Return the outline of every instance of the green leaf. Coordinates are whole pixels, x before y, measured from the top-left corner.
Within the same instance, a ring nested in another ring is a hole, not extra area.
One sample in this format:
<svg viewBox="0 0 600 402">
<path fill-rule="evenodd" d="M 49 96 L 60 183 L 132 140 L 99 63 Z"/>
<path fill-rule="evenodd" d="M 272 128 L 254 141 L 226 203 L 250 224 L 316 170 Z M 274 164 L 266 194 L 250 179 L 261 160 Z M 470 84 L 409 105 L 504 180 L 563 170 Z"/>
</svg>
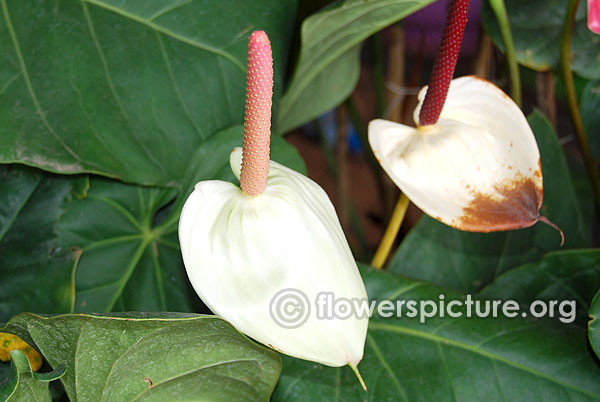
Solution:
<svg viewBox="0 0 600 402">
<path fill-rule="evenodd" d="M 34 372 L 26 355 L 20 350 L 14 350 L 10 352 L 11 362 L 11 371 L 10 376 L 6 382 L 0 384 L 0 399 L 6 401 L 29 401 L 33 400 L 38 401 L 50 401 L 52 400 L 49 388 L 49 382 L 57 379 L 63 376 L 65 372 L 64 364 L 50 373 L 38 373 Z"/>
<path fill-rule="evenodd" d="M 296 7 L 296 0 L 266 0 L 258 2 L 242 0 L 222 0 L 210 2 L 185 0 L 143 1 L 102 0 L 34 0 L 26 3 L 19 0 L 4 0 L 0 9 L 0 121 L 0 163 L 18 162 L 60 173 L 91 172 L 140 184 L 178 185 L 193 153 L 213 132 L 243 121 L 247 42 L 251 30 L 263 29 L 270 35 L 273 46 L 276 96 L 281 92 L 290 35 Z"/>
<path fill-rule="evenodd" d="M 598 226 L 597 213 L 597 209 L 593 187 L 587 170 L 582 161 L 575 155 L 566 154 L 568 165 L 578 201 L 583 221 L 588 223 L 584 227 L 584 237 L 587 239 L 592 239 L 593 233 Z"/>
<path fill-rule="evenodd" d="M 76 314 L 43 317 L 31 314 L 22 314 L 12 319 L 3 331 L 29 335 L 49 363 L 54 367 L 65 364 L 66 374 L 61 379 L 71 401 L 113 401 L 141 399 L 150 401 L 191 400 L 229 401 L 234 400 L 268 400 L 279 376 L 281 364 L 278 354 L 251 341 L 221 319 L 213 316 L 167 313 L 132 313 L 119 316 L 104 316 Z"/>
<path fill-rule="evenodd" d="M 177 230 L 181 208 L 196 182 L 203 180 L 235 180 L 229 165 L 229 155 L 234 147 L 242 145 L 243 127 L 235 126 L 215 134 L 195 152 L 185 176 L 182 175 L 183 190 L 174 203 L 177 192 L 173 189 L 150 188 L 120 183 L 109 179 L 95 178 L 90 180 L 90 186 L 85 199 L 73 201 L 60 221 L 58 226 L 61 243 L 66 247 L 76 246 L 84 250 L 77 268 L 75 311 L 84 312 L 88 311 L 101 312 L 134 310 L 141 311 L 191 311 L 200 309 L 199 299 L 189 284 L 181 258 Z M 300 171 L 306 171 L 299 153 L 280 136 L 272 136 L 272 158 Z"/>
<path fill-rule="evenodd" d="M 520 318 L 466 318 L 462 308 L 463 318 L 430 318 L 422 325 L 417 318 L 384 318 L 372 316 L 370 323 L 363 361 L 358 366 L 369 389 L 366 395 L 349 367 L 333 368 L 292 358 L 284 358 L 282 375 L 273 397 L 273 401 L 323 401 L 327 400 L 362 401 L 366 399 L 376 401 L 433 401 L 568 400 L 591 401 L 600 399 L 600 368 L 589 352 L 580 328 L 562 324 L 557 320 L 535 320 Z M 440 294 L 444 294 L 447 300 L 465 300 L 464 296 L 386 272 L 363 268 L 361 272 L 371 300 L 430 300 L 438 303 Z"/>
<path fill-rule="evenodd" d="M 317 117 L 340 103 L 350 95 L 356 84 L 360 70 L 359 59 L 361 42 L 374 33 L 414 12 L 432 2 L 434 0 L 347 0 L 337 2 L 324 10 L 309 17 L 303 22 L 301 30 L 301 45 L 299 59 L 292 79 L 279 105 L 275 126 L 278 133 L 285 133 Z"/>
<path fill-rule="evenodd" d="M 72 202 L 59 222 L 58 231 L 63 247 L 80 247 L 83 252 L 77 267 L 75 311 L 86 311 L 105 312 L 117 310 L 176 311 L 190 311 L 192 307 L 187 298 L 191 294 L 181 260 L 175 226 L 167 230 L 157 227 L 155 220 L 159 211 L 175 198 L 174 190 L 135 186 L 100 178 L 90 179 L 90 187 L 86 198 Z"/>
<path fill-rule="evenodd" d="M 514 267 L 538 260 L 546 253 L 560 248 L 560 237 L 555 230 L 540 222 L 531 228 L 499 233 L 474 233 L 464 232 L 451 228 L 428 217 L 424 216 L 405 238 L 389 265 L 389 270 L 412 277 L 467 292 L 476 291 L 502 273 Z M 535 112 L 527 118 L 533 130 L 540 150 L 542 169 L 544 177 L 544 203 L 540 213 L 562 228 L 566 237 L 564 248 L 583 248 L 592 246 L 587 227 L 592 223 L 583 221 L 575 190 L 562 149 L 552 128 L 546 119 L 539 112 Z"/>
<path fill-rule="evenodd" d="M 590 305 L 589 314 L 590 320 L 588 323 L 588 337 L 596 356 L 600 358 L 600 290 L 595 295 Z"/>
<path fill-rule="evenodd" d="M 600 113 L 597 112 L 600 110 L 600 80 L 591 81 L 586 84 L 583 94 L 579 103 L 581 115 L 588 138 L 591 151 L 594 157 L 598 160 L 600 160 L 600 135 L 598 135 L 598 130 L 600 130 Z"/>
<path fill-rule="evenodd" d="M 553 252 L 544 256 L 541 260 L 512 269 L 496 278 L 493 282 L 482 289 L 481 294 L 487 297 L 497 299 L 514 300 L 522 305 L 531 304 L 537 300 L 546 301 L 554 300 L 558 301 L 571 300 L 576 302 L 577 322 L 583 324 L 587 323 L 587 313 L 592 299 L 596 291 L 600 286 L 600 250 L 596 249 L 586 250 L 569 250 Z"/>
<path fill-rule="evenodd" d="M 10 362 L 0 362 L 0 398 L 7 398 L 8 391 L 5 390 L 5 387 L 12 387 L 6 385 L 9 381 L 13 381 L 12 377 L 12 369 Z"/>
<path fill-rule="evenodd" d="M 0 322 L 6 321 L 12 316 L 24 311 L 47 313 L 72 312 L 75 297 L 73 276 L 76 262 L 80 254 L 80 250 L 61 247 L 57 239 L 56 224 L 72 197 L 73 179 L 48 175 L 30 168 L 15 166 L 0 166 Z"/>
<path fill-rule="evenodd" d="M 567 7 L 567 2 L 563 0 L 505 0 L 511 29 L 515 45 L 517 61 L 526 67 L 539 71 L 559 68 L 559 45 Z M 600 59 L 598 50 L 600 46 L 600 36 L 593 34 L 586 26 L 586 2 L 581 0 L 576 17 L 576 21 L 572 39 L 572 70 L 588 79 L 600 79 Z M 489 5 L 488 1 L 484 1 L 482 9 L 482 22 L 486 31 L 500 49 L 505 50 L 495 16 Z"/>
</svg>

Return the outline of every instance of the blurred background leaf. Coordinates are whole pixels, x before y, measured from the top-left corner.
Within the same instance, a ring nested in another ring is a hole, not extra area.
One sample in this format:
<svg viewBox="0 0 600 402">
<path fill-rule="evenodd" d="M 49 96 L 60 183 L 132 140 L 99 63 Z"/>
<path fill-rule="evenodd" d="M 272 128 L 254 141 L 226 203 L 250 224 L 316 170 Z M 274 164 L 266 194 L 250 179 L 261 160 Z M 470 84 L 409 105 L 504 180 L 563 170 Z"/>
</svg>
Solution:
<svg viewBox="0 0 600 402">
<path fill-rule="evenodd" d="M 537 71 L 556 70 L 559 65 L 559 44 L 567 8 L 567 2 L 563 0 L 505 0 L 510 26 L 515 44 L 517 61 L 527 67 Z M 572 40 L 572 70 L 581 76 L 588 79 L 600 79 L 600 36 L 594 34 L 586 27 L 587 15 L 587 1 L 580 1 Z M 496 18 L 489 5 L 489 0 L 485 0 L 482 4 L 482 22 L 485 30 L 502 51 L 504 48 Z"/>
<path fill-rule="evenodd" d="M 373 1 L 355 0 L 336 1 L 323 10 L 309 17 L 302 23 L 301 34 L 301 44 L 299 58 L 294 74 L 277 110 L 275 128 L 277 132 L 284 134 L 310 121 L 344 101 L 354 90 L 360 71 L 360 46 L 362 41 L 374 33 L 433 2 L 433 0 L 377 0 Z"/>
<path fill-rule="evenodd" d="M 588 137 L 590 148 L 593 155 L 597 161 L 600 161 L 600 80 L 593 81 L 589 81 L 584 88 L 579 104 L 580 106 L 581 115 Z M 600 50 L 598 50 L 599 56 L 600 58 Z"/>
</svg>

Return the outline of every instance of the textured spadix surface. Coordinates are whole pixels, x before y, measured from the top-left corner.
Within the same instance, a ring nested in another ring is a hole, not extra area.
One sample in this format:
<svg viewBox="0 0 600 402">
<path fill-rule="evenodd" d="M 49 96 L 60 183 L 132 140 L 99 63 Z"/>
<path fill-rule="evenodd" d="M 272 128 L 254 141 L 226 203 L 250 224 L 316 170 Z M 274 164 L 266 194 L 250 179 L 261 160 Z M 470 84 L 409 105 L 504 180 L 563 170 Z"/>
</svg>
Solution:
<svg viewBox="0 0 600 402">
<path fill-rule="evenodd" d="M 415 128 L 383 120 L 375 120 L 369 123 L 369 142 L 382 167 L 400 189 L 420 208 L 429 215 L 449 225 L 462 230 L 484 232 L 513 229 L 531 226 L 538 221 L 543 195 L 543 187 L 539 153 L 535 139 L 525 117 L 517 105 L 503 92 L 491 83 L 472 76 L 455 79 L 451 83 L 447 99 L 437 124 Z M 413 113 L 416 122 L 428 87 L 424 87 L 419 94 L 419 104 Z"/>
<path fill-rule="evenodd" d="M 355 365 L 362 359 L 368 321 L 368 317 L 352 316 L 346 319 L 319 319 L 315 306 L 316 295 L 322 292 L 331 292 L 335 298 L 366 299 L 366 291 L 332 204 L 322 188 L 306 177 L 271 160 L 265 191 L 256 196 L 245 195 L 237 185 L 221 181 L 204 181 L 197 184 L 182 210 L 179 233 L 182 255 L 190 279 L 195 290 L 212 311 L 232 323 L 238 330 L 267 345 L 286 354 L 332 366 Z M 233 172 L 239 180 L 242 155 L 241 149 L 237 148 L 231 154 L 230 161 Z"/>
</svg>

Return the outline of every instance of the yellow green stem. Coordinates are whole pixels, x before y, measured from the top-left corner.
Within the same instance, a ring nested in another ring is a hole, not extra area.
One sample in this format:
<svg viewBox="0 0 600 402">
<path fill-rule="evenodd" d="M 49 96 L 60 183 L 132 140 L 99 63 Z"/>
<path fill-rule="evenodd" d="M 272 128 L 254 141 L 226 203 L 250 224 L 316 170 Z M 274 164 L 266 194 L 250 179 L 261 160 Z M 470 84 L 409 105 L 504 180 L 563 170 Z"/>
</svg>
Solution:
<svg viewBox="0 0 600 402">
<path fill-rule="evenodd" d="M 392 216 L 381 241 L 371 263 L 372 266 L 378 269 L 382 268 L 390 253 L 404 218 L 409 204 L 409 199 L 403 194 L 401 194 L 394 209 Z"/>
<path fill-rule="evenodd" d="M 359 382 L 364 390 L 366 393 L 367 391 L 367 387 L 361 375 L 356 366 L 351 363 L 348 363 L 348 364 L 355 374 L 359 381 Z"/>
<path fill-rule="evenodd" d="M 504 0 L 490 0 L 490 4 L 496 16 L 500 29 L 500 31 L 505 48 L 505 52 L 510 75 L 511 96 L 517 105 L 521 106 L 521 84 L 519 68 L 516 58 L 515 48 Z"/>
<path fill-rule="evenodd" d="M 600 179 L 595 161 L 591 153 L 578 105 L 575 90 L 572 72 L 571 71 L 571 39 L 574 22 L 579 0 L 569 0 L 562 34 L 560 50 L 561 70 L 563 82 L 566 93 L 566 100 L 574 127 L 576 136 L 588 171 L 593 185 L 599 210 L 600 210 Z"/>
</svg>

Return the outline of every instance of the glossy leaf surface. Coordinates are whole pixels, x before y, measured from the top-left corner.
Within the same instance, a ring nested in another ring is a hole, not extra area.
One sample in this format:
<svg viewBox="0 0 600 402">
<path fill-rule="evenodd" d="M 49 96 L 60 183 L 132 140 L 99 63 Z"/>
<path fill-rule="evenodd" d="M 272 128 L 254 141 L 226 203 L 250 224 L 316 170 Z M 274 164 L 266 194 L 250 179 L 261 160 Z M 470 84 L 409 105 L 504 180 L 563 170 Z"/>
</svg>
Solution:
<svg viewBox="0 0 600 402">
<path fill-rule="evenodd" d="M 256 344 L 236 331 L 231 325 L 216 317 L 167 313 L 131 313 L 113 317 L 77 314 L 45 317 L 31 314 L 22 314 L 12 319 L 4 330 L 15 333 L 35 344 L 53 367 L 66 366 L 66 374 L 61 378 L 70 400 L 85 400 L 108 401 L 138 399 L 152 401 L 179 400 L 267 400 L 275 385 L 281 368 L 280 358 L 275 352 Z"/>
<path fill-rule="evenodd" d="M 241 0 L 225 0 L 212 2 L 181 0 L 151 1 L 91 0 L 78 1 L 68 0 L 26 2 L 6 0 L 0 9 L 0 106 L 0 163 L 19 162 L 60 173 L 91 172 L 140 184 L 178 185 L 194 151 L 216 131 L 242 122 L 244 102 L 247 42 L 252 29 L 263 29 L 272 37 L 275 62 L 275 90 L 281 93 L 289 38 L 296 5 L 295 0 L 271 0 L 256 2 Z"/>
<path fill-rule="evenodd" d="M 559 45 L 568 3 L 563 0 L 506 0 L 505 2 L 516 51 L 517 61 L 524 66 L 539 71 L 545 71 L 559 68 Z M 600 36 L 588 31 L 586 14 L 587 1 L 580 1 L 573 33 L 572 44 L 572 70 L 588 79 L 600 79 L 600 59 L 598 55 L 598 49 L 600 45 Z M 494 14 L 487 1 L 483 1 L 482 20 L 484 28 L 500 49 L 504 49 L 499 29 Z"/>
<path fill-rule="evenodd" d="M 571 400 L 592 401 L 600 398 L 600 368 L 589 352 L 581 329 L 563 324 L 556 320 L 512 318 L 430 318 L 422 325 L 416 317 L 371 318 L 364 359 L 359 366 L 369 390 L 365 395 L 349 367 L 331 368 L 294 359 L 284 358 L 282 376 L 272 400 L 279 401 L 323 401 L 337 398 L 348 401 L 398 401 L 509 400 Z M 371 300 L 426 300 L 439 301 L 439 294 L 443 293 L 447 302 L 451 300 L 464 300 L 464 296 L 399 276 L 366 268 L 362 272 Z"/>
</svg>

